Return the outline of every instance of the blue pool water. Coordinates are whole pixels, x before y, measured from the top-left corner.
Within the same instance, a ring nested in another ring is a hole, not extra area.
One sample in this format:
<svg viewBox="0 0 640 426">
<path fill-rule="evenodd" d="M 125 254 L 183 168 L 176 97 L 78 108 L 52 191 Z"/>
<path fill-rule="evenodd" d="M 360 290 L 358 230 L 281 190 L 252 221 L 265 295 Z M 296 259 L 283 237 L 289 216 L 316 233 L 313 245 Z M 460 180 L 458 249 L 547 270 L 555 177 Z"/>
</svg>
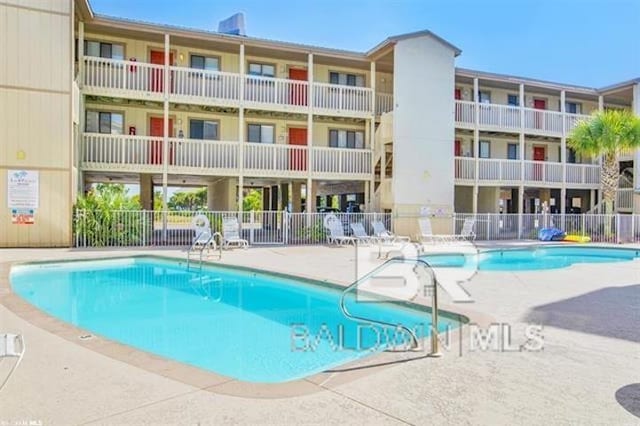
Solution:
<svg viewBox="0 0 640 426">
<path fill-rule="evenodd" d="M 583 263 L 604 263 L 629 261 L 640 257 L 640 251 L 632 249 L 600 247 L 561 246 L 538 246 L 529 248 L 507 249 L 492 249 L 481 251 L 477 254 L 439 254 L 427 255 L 423 257 L 432 267 L 457 267 L 481 270 L 500 271 L 533 270 L 564 268 L 574 264 Z"/>
<path fill-rule="evenodd" d="M 244 381 L 273 383 L 297 379 L 332 368 L 388 347 L 389 338 L 398 345 L 409 341 L 404 332 L 359 323 L 346 318 L 339 309 L 340 290 L 283 277 L 249 271 L 205 266 L 201 272 L 189 270 L 175 262 L 152 258 L 129 259 L 26 265 L 13 268 L 10 279 L 14 291 L 37 307 L 62 320 L 95 333 L 134 347 Z M 346 305 L 353 314 L 415 328 L 419 335 L 428 336 L 431 323 L 430 313 L 395 305 L 375 303 L 355 303 L 352 298 Z M 439 331 L 458 326 L 456 320 L 440 315 Z M 324 335 L 316 341 L 316 335 Z"/>
</svg>

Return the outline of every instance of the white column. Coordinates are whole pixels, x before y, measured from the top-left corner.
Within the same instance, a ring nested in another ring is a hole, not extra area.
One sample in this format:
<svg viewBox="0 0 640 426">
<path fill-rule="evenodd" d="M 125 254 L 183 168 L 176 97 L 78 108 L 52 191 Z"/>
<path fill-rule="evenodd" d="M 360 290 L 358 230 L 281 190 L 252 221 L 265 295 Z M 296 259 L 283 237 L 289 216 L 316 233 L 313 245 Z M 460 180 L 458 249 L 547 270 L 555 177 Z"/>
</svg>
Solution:
<svg viewBox="0 0 640 426">
<path fill-rule="evenodd" d="M 566 208 L 566 172 L 567 168 L 566 161 L 566 148 L 567 150 L 566 141 L 566 107 L 565 103 L 566 99 L 566 94 L 565 90 L 561 90 L 560 97 L 560 106 L 562 121 L 562 131 L 561 142 L 560 159 L 562 167 L 562 185 L 561 190 L 560 209 L 560 213 L 564 215 Z"/>
<path fill-rule="evenodd" d="M 374 198 L 375 184 L 375 161 L 374 152 L 375 138 L 376 94 L 376 65 L 375 61 L 371 61 L 370 66 L 370 83 L 372 92 L 371 97 L 371 105 L 372 113 L 370 119 L 370 128 L 368 141 L 369 143 L 369 149 L 371 152 L 371 170 L 370 179 L 368 187 L 368 192 L 364 193 L 369 195 L 365 197 L 370 204 Z M 367 202 L 364 204 L 368 206 Z"/>
<path fill-rule="evenodd" d="M 598 98 L 598 110 L 600 111 L 604 110 L 604 99 L 602 95 L 601 94 Z"/>
<path fill-rule="evenodd" d="M 84 60 L 84 22 L 79 20 L 78 27 L 78 84 L 80 89 L 82 89 L 84 84 L 84 71 L 85 67 Z"/>
<path fill-rule="evenodd" d="M 79 121 L 78 126 L 78 133 L 76 141 L 76 147 L 75 151 L 77 155 L 74 162 L 78 171 L 77 184 L 76 188 L 79 194 L 84 194 L 84 173 L 80 165 L 82 161 L 84 153 L 84 146 L 83 141 L 84 137 L 86 117 L 85 104 L 85 100 L 83 92 L 84 84 L 85 65 L 84 62 L 84 22 L 79 20 L 78 25 L 78 78 L 77 78 L 79 90 L 78 117 Z"/>
<path fill-rule="evenodd" d="M 240 46 L 239 58 L 240 90 L 239 108 L 238 129 L 239 148 L 238 169 L 239 174 L 238 185 L 238 211 L 242 213 L 243 207 L 243 197 L 244 175 L 244 158 L 245 136 L 244 108 L 245 88 L 245 47 L 243 43 Z"/>
<path fill-rule="evenodd" d="M 164 58 L 163 81 L 163 104 L 164 108 L 163 123 L 163 163 L 162 186 L 163 189 L 162 204 L 163 211 L 167 209 L 168 181 L 168 172 L 169 140 L 169 107 L 170 75 L 169 71 L 170 63 L 170 38 L 169 34 L 164 34 Z"/>
<path fill-rule="evenodd" d="M 477 214 L 479 187 L 478 189 L 479 180 L 479 151 L 480 153 L 479 144 L 479 105 L 480 107 L 479 98 L 479 82 L 478 78 L 474 78 L 473 81 L 474 114 L 473 146 L 475 177 L 473 191 L 472 212 Z"/>
<path fill-rule="evenodd" d="M 313 147 L 313 101 L 314 97 L 313 92 L 313 83 L 314 79 L 313 64 L 313 54 L 309 52 L 307 65 L 308 71 L 308 90 L 309 92 L 307 101 L 308 105 L 307 120 L 307 165 L 306 202 L 306 212 L 315 212 L 315 191 L 312 191 L 312 187 L 313 183 L 312 179 L 313 169 L 312 171 Z"/>
<path fill-rule="evenodd" d="M 518 237 L 522 239 L 522 237 L 524 206 L 524 193 L 525 171 L 525 165 L 524 161 L 526 157 L 525 138 L 524 132 L 525 124 L 525 99 L 524 84 L 519 84 L 519 102 L 520 120 L 519 143 L 519 155 L 521 179 L 521 183 L 518 189 Z"/>
</svg>

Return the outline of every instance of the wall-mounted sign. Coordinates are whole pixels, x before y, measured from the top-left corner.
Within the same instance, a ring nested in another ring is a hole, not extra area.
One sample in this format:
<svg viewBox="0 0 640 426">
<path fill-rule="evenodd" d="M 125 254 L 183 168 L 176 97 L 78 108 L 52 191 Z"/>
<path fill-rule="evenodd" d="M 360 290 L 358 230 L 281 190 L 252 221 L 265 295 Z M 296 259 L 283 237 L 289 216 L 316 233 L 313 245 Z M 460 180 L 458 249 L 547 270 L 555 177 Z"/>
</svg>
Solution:
<svg viewBox="0 0 640 426">
<path fill-rule="evenodd" d="M 32 209 L 11 209 L 11 218 L 12 224 L 23 225 L 31 225 L 35 223 L 34 213 L 36 212 Z"/>
<path fill-rule="evenodd" d="M 39 172 L 26 170 L 8 170 L 7 183 L 7 200 L 9 209 L 37 209 L 39 206 Z"/>
</svg>

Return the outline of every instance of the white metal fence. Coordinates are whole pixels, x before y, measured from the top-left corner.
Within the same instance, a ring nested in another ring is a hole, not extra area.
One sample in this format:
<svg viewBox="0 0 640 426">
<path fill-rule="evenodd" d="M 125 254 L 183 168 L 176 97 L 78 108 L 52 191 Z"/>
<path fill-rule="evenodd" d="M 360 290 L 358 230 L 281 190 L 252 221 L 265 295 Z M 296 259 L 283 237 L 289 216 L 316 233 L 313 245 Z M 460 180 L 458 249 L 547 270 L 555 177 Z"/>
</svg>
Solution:
<svg viewBox="0 0 640 426">
<path fill-rule="evenodd" d="M 222 218 L 227 217 L 238 217 L 241 227 L 241 235 L 252 244 L 290 245 L 323 244 L 328 240 L 323 220 L 328 213 L 292 213 L 281 211 L 252 211 L 248 212 L 222 211 L 191 211 L 97 210 L 76 210 L 74 218 L 74 243 L 76 247 L 123 247 L 166 246 L 187 246 L 191 244 L 195 235 L 191 222 L 196 215 L 202 214 L 208 217 L 213 232 L 222 232 Z M 382 221 L 388 229 L 392 229 L 392 216 L 387 213 L 332 213 L 342 222 L 344 235 L 352 235 L 350 223 L 361 222 L 369 234 L 373 234 L 372 221 Z"/>
</svg>

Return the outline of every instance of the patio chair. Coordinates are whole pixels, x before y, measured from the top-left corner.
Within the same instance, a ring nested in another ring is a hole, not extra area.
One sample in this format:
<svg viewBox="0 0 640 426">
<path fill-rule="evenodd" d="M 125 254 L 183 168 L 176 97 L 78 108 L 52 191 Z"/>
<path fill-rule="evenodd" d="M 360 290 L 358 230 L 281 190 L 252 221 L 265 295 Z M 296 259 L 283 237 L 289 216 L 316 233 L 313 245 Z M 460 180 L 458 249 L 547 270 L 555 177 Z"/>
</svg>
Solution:
<svg viewBox="0 0 640 426">
<path fill-rule="evenodd" d="M 465 219 L 462 229 L 460 234 L 433 234 L 430 219 L 426 218 L 419 219 L 419 223 L 421 234 L 420 238 L 422 242 L 441 243 L 448 243 L 472 240 L 476 238 L 473 229 L 475 225 L 475 219 L 471 218 Z"/>
<path fill-rule="evenodd" d="M 357 240 L 356 238 L 345 235 L 342 223 L 335 215 L 329 213 L 324 219 L 324 227 L 328 230 L 327 241 L 330 244 L 334 243 L 338 245 L 349 244 L 355 244 Z"/>
<path fill-rule="evenodd" d="M 230 248 L 231 245 L 236 245 L 245 249 L 247 249 L 249 245 L 248 241 L 240 237 L 240 229 L 237 217 L 227 217 L 223 219 L 223 248 Z"/>
<path fill-rule="evenodd" d="M 202 214 L 198 214 L 193 217 L 191 224 L 193 231 L 194 229 L 195 235 L 192 241 L 192 248 L 200 247 L 205 248 L 216 248 L 216 242 L 212 237 L 211 239 L 212 233 L 209 220 L 206 215 Z"/>
<path fill-rule="evenodd" d="M 365 229 L 363 224 L 360 222 L 350 223 L 351 230 L 352 228 L 353 235 L 358 241 L 363 243 L 368 244 L 375 241 L 376 238 L 368 235 Z"/>
<path fill-rule="evenodd" d="M 406 236 L 398 236 L 394 234 L 387 230 L 383 222 L 379 221 L 373 221 L 372 225 L 374 232 L 374 236 L 380 241 L 384 243 L 406 242 L 410 242 L 410 237 Z"/>
<path fill-rule="evenodd" d="M 12 334 L 0 334 L 0 360 L 7 358 L 17 358 L 15 363 L 10 369 L 5 379 L 0 384 L 0 392 L 8 381 L 23 359 L 26 347 L 24 342 L 24 338 L 20 335 Z"/>
</svg>

